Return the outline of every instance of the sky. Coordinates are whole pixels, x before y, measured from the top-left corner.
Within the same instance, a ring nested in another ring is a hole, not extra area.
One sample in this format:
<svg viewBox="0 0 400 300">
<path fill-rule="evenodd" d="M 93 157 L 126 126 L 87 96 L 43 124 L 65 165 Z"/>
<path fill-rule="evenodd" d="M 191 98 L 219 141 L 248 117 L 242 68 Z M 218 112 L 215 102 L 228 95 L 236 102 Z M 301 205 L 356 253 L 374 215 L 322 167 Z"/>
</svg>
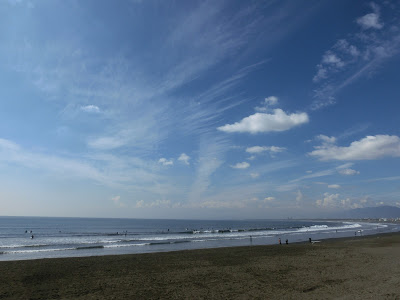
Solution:
<svg viewBox="0 0 400 300">
<path fill-rule="evenodd" d="M 349 209 L 385 205 L 400 206 L 400 1 L 262 1 L 106 0 L 3 0 L 0 6 L 0 216 L 47 216 L 202 219 L 295 218 L 315 218 L 327 216 Z"/>
</svg>

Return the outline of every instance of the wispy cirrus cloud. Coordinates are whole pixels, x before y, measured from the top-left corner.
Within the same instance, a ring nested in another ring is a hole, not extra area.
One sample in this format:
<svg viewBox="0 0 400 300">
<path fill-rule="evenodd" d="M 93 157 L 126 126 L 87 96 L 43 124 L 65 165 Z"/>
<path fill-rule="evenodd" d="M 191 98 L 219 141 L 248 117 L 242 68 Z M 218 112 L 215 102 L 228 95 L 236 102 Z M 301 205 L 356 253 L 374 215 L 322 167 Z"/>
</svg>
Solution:
<svg viewBox="0 0 400 300">
<path fill-rule="evenodd" d="M 87 105 L 85 106 L 81 106 L 81 110 L 88 113 L 98 113 L 100 112 L 100 108 L 98 106 L 94 105 Z"/>
<path fill-rule="evenodd" d="M 312 174 L 305 175 L 290 181 L 290 183 L 294 183 L 309 179 L 317 178 L 322 177 L 328 176 L 332 175 L 336 173 L 336 168 L 332 168 L 330 169 L 324 170 L 311 173 Z"/>
<path fill-rule="evenodd" d="M 7 164 L 14 164 L 31 169 L 39 169 L 45 172 L 57 173 L 63 176 L 84 178 L 104 183 L 107 179 L 107 176 L 86 162 L 53 155 L 48 155 L 45 153 L 39 153 L 26 150 L 14 142 L 4 139 L 0 139 L 0 154 L 1 152 L 0 160 Z M 117 178 L 114 180 L 110 180 L 109 184 L 113 184 Z"/>
<path fill-rule="evenodd" d="M 218 80 L 213 87 L 195 91 L 203 105 L 187 113 L 191 108 L 187 101 L 182 101 L 183 106 L 175 106 L 176 98 L 170 96 L 181 87 L 202 76 L 208 69 L 216 66 L 223 60 L 234 55 L 252 39 L 251 31 L 256 29 L 252 23 L 243 23 L 247 16 L 257 11 L 255 7 L 236 13 L 230 18 L 221 18 L 225 3 L 204 2 L 194 6 L 190 13 L 178 11 L 171 31 L 166 35 L 158 36 L 163 47 L 153 49 L 153 57 L 162 57 L 166 55 L 170 58 L 155 62 L 144 57 L 147 53 L 134 55 L 137 59 L 127 56 L 123 53 L 110 57 L 103 52 L 93 48 L 83 40 L 75 39 L 61 35 L 50 44 L 38 43 L 28 36 L 22 41 L 15 40 L 5 44 L 9 49 L 7 58 L 12 68 L 33 82 L 37 89 L 43 93 L 47 99 L 65 102 L 66 106 L 81 103 L 80 109 L 85 112 L 99 112 L 99 106 L 107 110 L 110 116 L 100 129 L 97 139 L 91 138 L 87 145 L 93 148 L 97 147 L 113 149 L 123 143 L 109 142 L 111 138 L 104 135 L 110 132 L 112 136 L 118 135 L 120 124 L 126 125 L 125 129 L 133 129 L 134 124 L 127 121 L 129 110 L 129 119 L 143 119 L 142 125 L 157 122 L 159 127 L 173 130 L 177 119 L 191 126 L 176 126 L 186 130 L 207 130 L 203 120 L 215 118 L 220 112 L 228 108 L 215 102 L 214 108 L 207 107 L 206 102 L 210 102 L 224 90 L 233 88 L 242 77 L 252 70 L 242 65 L 228 72 L 237 75 L 229 80 L 225 78 Z M 155 136 L 153 126 L 145 126 L 149 130 L 143 135 L 155 137 L 154 143 L 162 140 L 161 131 Z M 174 114 L 179 115 L 176 119 L 164 117 L 170 112 L 170 106 L 174 106 Z M 137 142 L 137 138 L 124 139 L 127 143 Z M 201 36 L 193 42 L 193 36 Z M 101 25 L 105 20 L 98 20 Z M 33 21 L 28 18 L 25 23 Z M 186 51 L 176 51 L 183 48 Z M 156 66 L 158 72 L 153 72 Z M 94 99 L 98 105 L 93 105 Z"/>
<path fill-rule="evenodd" d="M 345 168 L 347 169 L 341 169 L 337 171 L 342 175 L 349 176 L 357 175 L 361 173 L 360 172 L 356 170 L 349 168 Z"/>
<path fill-rule="evenodd" d="M 32 151 L 10 140 L 0 138 L 0 160 L 3 164 L 10 165 L 16 165 L 31 171 L 39 172 L 45 174 L 51 174 L 55 178 L 71 179 L 78 178 L 108 187 L 115 187 L 129 191 L 130 190 L 142 191 L 154 189 L 154 183 L 165 180 L 164 176 L 158 173 L 156 167 L 149 163 L 133 157 L 117 157 L 109 154 L 81 155 L 52 154 L 42 151 Z"/>
<path fill-rule="evenodd" d="M 400 32 L 397 19 L 387 20 L 388 26 L 384 26 L 382 19 L 382 14 L 390 8 L 386 7 L 383 13 L 380 6 L 371 1 L 370 6 L 374 12 L 360 17 L 355 20 L 361 30 L 350 33 L 346 38 L 339 39 L 332 47 L 323 54 L 321 61 L 316 67 L 317 71 L 313 78 L 313 82 L 317 85 L 314 91 L 314 100 L 311 106 L 311 110 L 317 110 L 336 103 L 335 97 L 338 92 L 350 84 L 364 76 L 370 75 L 383 63 L 396 55 L 400 52 Z M 398 10 L 398 6 L 394 9 Z"/>
<path fill-rule="evenodd" d="M 255 172 L 251 173 L 250 174 L 251 178 L 255 179 L 259 177 L 261 175 L 258 173 L 253 173 Z"/>
<path fill-rule="evenodd" d="M 253 183 L 245 186 L 241 185 L 237 186 L 230 186 L 221 188 L 218 192 L 210 195 L 205 195 L 197 201 L 186 204 L 187 207 L 196 208 L 229 209 L 233 208 L 240 208 L 244 209 L 265 207 L 265 205 L 268 201 L 264 201 L 265 195 L 265 189 L 266 183 Z M 269 201 L 270 203 L 274 201 Z"/>
<path fill-rule="evenodd" d="M 328 185 L 328 188 L 333 189 L 337 189 L 341 188 L 341 186 L 337 184 L 332 184 Z"/>
<path fill-rule="evenodd" d="M 381 21 L 380 18 L 380 7 L 376 4 L 373 2 L 371 2 L 370 5 L 374 12 L 373 13 L 369 13 L 357 19 L 356 21 L 364 30 L 371 29 L 382 29 L 384 25 Z"/>
<path fill-rule="evenodd" d="M 273 153 L 277 153 L 282 152 L 286 150 L 287 149 L 283 147 L 273 146 L 254 146 L 246 148 L 246 152 L 252 154 L 257 154 L 262 153 L 266 151 Z"/>
<path fill-rule="evenodd" d="M 229 148 L 230 142 L 223 138 L 211 135 L 205 135 L 201 137 L 200 142 L 197 165 L 195 171 L 195 175 L 193 183 L 190 188 L 189 197 L 190 202 L 195 202 L 200 201 L 209 188 L 212 182 L 212 176 L 221 166 L 225 160 L 225 154 Z"/>
<path fill-rule="evenodd" d="M 120 137 L 98 137 L 100 138 L 93 139 L 88 141 L 88 143 L 89 147 L 98 149 L 103 150 L 108 150 L 118 148 L 124 145 L 128 142 L 124 138 Z"/>
<path fill-rule="evenodd" d="M 352 175 L 359 174 L 359 172 L 349 168 L 353 166 L 353 163 L 346 163 L 341 165 L 332 167 L 328 169 L 313 172 L 307 171 L 307 175 L 304 175 L 295 179 L 289 181 L 287 188 L 293 189 L 297 187 L 296 185 L 297 183 L 311 179 L 319 178 L 321 177 L 332 176 L 339 173 L 339 174 L 344 175 Z M 347 173 L 351 173 L 354 172 L 353 174 L 349 174 Z"/>
<path fill-rule="evenodd" d="M 220 16 L 226 14 L 226 2 L 206 2 L 191 5 L 184 13 L 178 9 L 166 35 L 163 27 L 154 37 L 162 47 L 151 48 L 152 58 L 168 56 L 168 60 L 160 59 L 156 61 L 147 59 L 148 53 L 136 53 L 131 57 L 129 49 L 110 56 L 104 51 L 99 51 L 83 39 L 69 35 L 59 35 L 49 43 L 42 43 L 28 34 L 23 40 L 16 39 L 5 42 L 7 65 L 32 82 L 43 95 L 43 99 L 64 103 L 64 107 L 78 107 L 81 111 L 93 113 L 107 111 L 107 119 L 86 137 L 88 147 L 95 150 L 114 150 L 123 147 L 143 147 L 148 150 L 168 138 L 169 132 L 177 130 L 187 135 L 194 133 L 200 135 L 215 130 L 219 115 L 249 99 L 241 95 L 225 97 L 226 92 L 231 91 L 238 87 L 243 78 L 261 65 L 267 63 L 268 59 L 242 64 L 241 59 L 242 53 L 250 53 L 252 43 L 267 48 L 290 32 L 289 27 L 294 28 L 301 18 L 291 20 L 292 13 L 296 12 L 297 4 L 285 3 L 285 9 L 269 3 L 269 15 L 259 13 L 259 4 L 245 5 L 247 9 L 233 11 L 229 18 Z M 208 69 L 220 67 L 220 63 L 234 56 L 238 62 L 204 89 L 192 91 L 193 102 L 176 95 L 181 88 L 204 76 Z M 274 32 L 274 39 L 269 38 L 264 41 L 265 45 L 260 45 L 258 33 L 260 24 Z M 73 6 L 64 5 L 67 14 L 75 15 Z M 107 27 L 105 21 L 93 15 L 94 20 L 101 26 Z M 32 17 L 24 19 L 24 25 L 27 26 L 36 20 Z M 80 135 L 89 134 L 81 127 Z M 41 33 L 43 39 L 48 39 L 47 33 Z M 78 18 L 76 22 L 77 26 L 84 21 Z M 270 97 L 268 101 L 273 104 L 274 98 Z M 193 43 L 193 36 L 199 37 Z M 137 10 L 144 9 L 138 5 Z M 136 38 L 133 31 L 132 40 Z"/>
</svg>

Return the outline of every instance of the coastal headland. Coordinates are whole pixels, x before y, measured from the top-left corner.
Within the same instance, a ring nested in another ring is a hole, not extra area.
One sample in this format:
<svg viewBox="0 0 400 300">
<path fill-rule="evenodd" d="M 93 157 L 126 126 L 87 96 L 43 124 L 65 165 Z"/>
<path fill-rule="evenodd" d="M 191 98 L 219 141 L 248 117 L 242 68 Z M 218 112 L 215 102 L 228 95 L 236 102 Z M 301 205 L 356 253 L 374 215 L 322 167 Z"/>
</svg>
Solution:
<svg viewBox="0 0 400 300">
<path fill-rule="evenodd" d="M 252 246 L 127 255 L 66 258 L 0 262 L 0 299 L 335 299 L 400 299 L 400 233 L 391 233 L 371 236 L 326 240 L 314 244 L 306 243 L 263 246 Z"/>
</svg>

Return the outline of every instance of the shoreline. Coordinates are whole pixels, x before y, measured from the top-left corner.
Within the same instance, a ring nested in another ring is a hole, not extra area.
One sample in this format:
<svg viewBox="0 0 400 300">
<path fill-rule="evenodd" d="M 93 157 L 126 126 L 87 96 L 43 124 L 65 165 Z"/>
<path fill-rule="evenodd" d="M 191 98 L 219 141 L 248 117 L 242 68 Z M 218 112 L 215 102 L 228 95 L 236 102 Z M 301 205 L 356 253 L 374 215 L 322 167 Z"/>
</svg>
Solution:
<svg viewBox="0 0 400 300">
<path fill-rule="evenodd" d="M 202 298 L 225 299 L 229 298 L 280 299 L 314 299 L 343 297 L 343 299 L 356 299 L 377 298 L 396 299 L 400 298 L 400 232 L 364 236 L 326 239 L 313 245 L 307 242 L 277 245 L 229 247 L 150 253 L 61 258 L 50 258 L 33 260 L 5 261 L 0 262 L 0 299 L 52 299 L 57 298 L 84 299 L 93 298 L 98 299 L 161 298 L 165 299 Z"/>
<path fill-rule="evenodd" d="M 262 236 L 254 235 L 252 240 L 252 235 L 247 236 L 248 242 L 242 237 L 240 242 L 226 240 L 226 245 L 222 245 L 219 242 L 202 245 L 195 243 L 189 243 L 182 247 L 177 246 L 183 242 L 178 239 L 169 243 L 174 245 L 169 249 L 157 246 L 165 244 L 161 242 L 151 242 L 138 245 L 148 246 L 144 250 L 140 248 L 136 248 L 134 244 L 122 247 L 108 246 L 107 242 L 99 242 L 95 245 L 90 244 L 83 246 L 79 245 L 74 248 L 69 245 L 65 248 L 44 249 L 36 248 L 46 246 L 46 242 L 39 245 L 32 245 L 20 246 L 22 249 L 10 250 L 0 251 L 0 261 L 16 261 L 67 258 L 72 258 L 98 256 L 139 254 L 144 253 L 155 253 L 174 252 L 186 250 L 190 251 L 200 249 L 215 249 L 254 246 L 268 246 L 275 245 L 280 238 L 283 245 L 288 237 L 290 244 L 299 243 L 308 243 L 309 238 L 322 241 L 352 238 L 357 237 L 379 235 L 385 233 L 400 232 L 400 227 L 395 223 L 388 223 L 385 225 L 382 223 L 376 223 L 376 225 L 392 226 L 387 229 L 367 229 L 358 224 L 366 223 L 355 220 L 341 220 L 340 223 L 351 223 L 359 226 L 351 229 L 345 228 L 352 233 L 344 231 L 340 226 L 336 231 L 326 232 L 317 230 L 303 231 L 292 236 L 293 232 L 278 231 L 271 235 L 267 236 Z M 190 238 L 187 242 L 196 242 L 196 238 L 192 241 Z M 75 250 L 76 253 L 69 252 L 68 250 Z M 98 249 L 107 251 L 96 252 Z M 335 223 L 339 221 L 329 220 Z M 156 248 L 147 248 L 152 246 Z M 36 250 L 30 250 L 31 247 Z M 25 252 L 29 254 L 20 254 Z M 33 252 L 32 256 L 29 252 Z M 323 222 L 319 219 L 318 222 Z"/>
</svg>

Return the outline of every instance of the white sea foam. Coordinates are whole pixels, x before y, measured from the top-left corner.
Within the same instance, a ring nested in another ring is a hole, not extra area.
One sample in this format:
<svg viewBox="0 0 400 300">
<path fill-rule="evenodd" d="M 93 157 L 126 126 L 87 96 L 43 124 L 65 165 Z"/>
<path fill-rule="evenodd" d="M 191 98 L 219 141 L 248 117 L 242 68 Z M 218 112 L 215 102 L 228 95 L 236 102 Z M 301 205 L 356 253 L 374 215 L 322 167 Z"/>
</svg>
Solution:
<svg viewBox="0 0 400 300">
<path fill-rule="evenodd" d="M 136 244 L 123 244 L 107 245 L 103 247 L 105 248 L 115 248 L 128 247 L 145 246 L 150 245 L 150 243 L 140 243 Z"/>
<path fill-rule="evenodd" d="M 5 251 L 2 253 L 7 254 L 21 254 L 26 253 L 24 254 L 31 253 L 49 252 L 63 251 L 72 250 L 76 250 L 76 248 L 64 248 L 60 249 L 45 249 L 27 250 L 19 250 Z"/>
</svg>

